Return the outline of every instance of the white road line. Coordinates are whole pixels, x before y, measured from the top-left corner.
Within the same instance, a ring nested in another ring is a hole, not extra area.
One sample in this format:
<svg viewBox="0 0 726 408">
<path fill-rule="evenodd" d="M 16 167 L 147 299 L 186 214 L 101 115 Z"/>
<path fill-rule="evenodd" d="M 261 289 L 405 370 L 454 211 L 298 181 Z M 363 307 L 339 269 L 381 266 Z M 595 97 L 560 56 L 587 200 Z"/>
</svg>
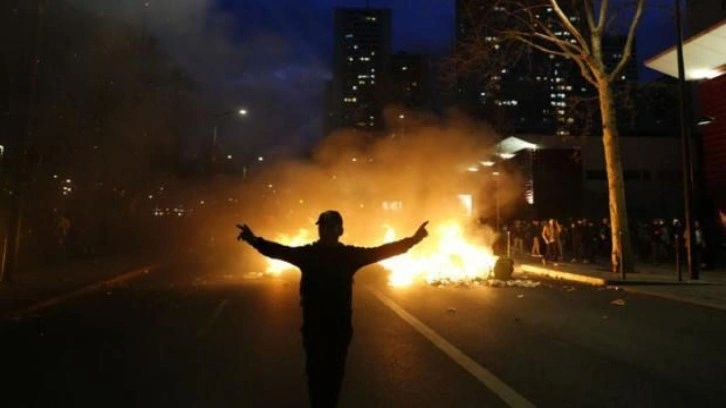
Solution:
<svg viewBox="0 0 726 408">
<path fill-rule="evenodd" d="M 498 396 L 511 407 L 535 407 L 535 405 L 522 396 L 486 369 L 477 363 L 472 359 L 405 310 L 388 297 L 381 292 L 374 288 L 369 286 L 368 289 L 383 303 L 430 341 L 437 347 L 478 380 Z"/>
<path fill-rule="evenodd" d="M 78 297 L 86 295 L 105 287 L 109 287 L 126 281 L 147 273 L 152 269 L 156 268 L 159 264 L 151 264 L 110 278 L 99 282 L 93 283 L 79 289 L 52 297 L 41 301 L 25 308 L 8 314 L 7 316 L 18 319 L 27 314 L 37 312 L 41 310 Z M 0 320 L 4 319 L 5 315 L 0 315 Z"/>
<path fill-rule="evenodd" d="M 215 309 L 213 313 L 203 326 L 197 331 L 197 337 L 201 337 L 205 336 L 209 331 L 216 320 L 222 312 L 225 306 L 229 303 L 229 299 L 223 299 L 218 305 Z"/>
</svg>

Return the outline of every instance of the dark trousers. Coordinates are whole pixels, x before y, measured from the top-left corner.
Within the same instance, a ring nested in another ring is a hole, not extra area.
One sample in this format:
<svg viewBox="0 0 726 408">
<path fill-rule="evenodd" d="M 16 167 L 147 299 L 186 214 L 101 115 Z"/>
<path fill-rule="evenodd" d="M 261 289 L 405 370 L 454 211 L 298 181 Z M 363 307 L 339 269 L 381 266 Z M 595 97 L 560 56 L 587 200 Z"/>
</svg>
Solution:
<svg viewBox="0 0 726 408">
<path fill-rule="evenodd" d="M 352 337 L 352 329 L 316 330 L 303 328 L 302 331 L 304 348 L 306 353 L 306 371 L 309 399 L 312 408 L 331 408 L 337 405 L 343 378 L 348 347 Z"/>
<path fill-rule="evenodd" d="M 582 260 L 586 259 L 586 255 L 585 248 L 584 244 L 581 238 L 574 238 L 573 241 L 573 249 L 572 258 L 578 260 Z"/>
<path fill-rule="evenodd" d="M 553 242 L 547 243 L 546 251 L 546 255 L 545 256 L 548 261 L 555 262 L 558 260 L 559 254 L 559 248 L 558 243 L 559 242 L 555 241 Z"/>
</svg>

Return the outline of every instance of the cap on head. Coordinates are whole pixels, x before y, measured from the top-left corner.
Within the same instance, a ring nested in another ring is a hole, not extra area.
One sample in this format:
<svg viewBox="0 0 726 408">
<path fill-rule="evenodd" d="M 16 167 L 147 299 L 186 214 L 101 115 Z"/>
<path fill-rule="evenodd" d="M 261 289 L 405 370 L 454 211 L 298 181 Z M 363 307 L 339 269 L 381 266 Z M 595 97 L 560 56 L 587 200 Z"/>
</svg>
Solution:
<svg viewBox="0 0 726 408">
<path fill-rule="evenodd" d="M 343 220 L 341 215 L 338 211 L 332 210 L 327 210 L 320 214 L 316 223 L 318 225 L 334 226 L 335 225 L 343 227 Z"/>
</svg>

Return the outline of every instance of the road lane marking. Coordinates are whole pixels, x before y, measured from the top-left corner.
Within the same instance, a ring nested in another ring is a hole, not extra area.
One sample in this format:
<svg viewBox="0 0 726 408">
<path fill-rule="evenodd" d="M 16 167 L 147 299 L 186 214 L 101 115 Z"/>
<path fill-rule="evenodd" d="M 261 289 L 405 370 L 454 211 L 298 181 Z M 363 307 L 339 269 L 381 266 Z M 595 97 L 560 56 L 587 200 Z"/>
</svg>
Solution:
<svg viewBox="0 0 726 408">
<path fill-rule="evenodd" d="M 67 293 L 57 295 L 38 302 L 24 308 L 10 312 L 6 315 L 0 315 L 0 321 L 7 317 L 11 318 L 18 319 L 28 314 L 34 313 L 72 299 L 92 293 L 106 287 L 110 287 L 124 282 L 128 280 L 133 279 L 143 274 L 147 274 L 151 270 L 156 268 L 159 264 L 150 264 L 112 277 L 98 282 L 93 283 Z"/>
<path fill-rule="evenodd" d="M 369 286 L 368 289 L 384 304 L 431 342 L 464 369 L 472 375 L 511 407 L 535 407 L 535 405 L 519 394 L 489 371 L 480 365 L 472 359 L 405 310 L 391 299 L 376 289 Z"/>
<path fill-rule="evenodd" d="M 229 299 L 224 299 L 219 303 L 210 317 L 205 323 L 197 332 L 197 337 L 201 337 L 205 336 L 209 331 L 214 323 L 221 314 L 223 310 L 229 302 Z"/>
</svg>

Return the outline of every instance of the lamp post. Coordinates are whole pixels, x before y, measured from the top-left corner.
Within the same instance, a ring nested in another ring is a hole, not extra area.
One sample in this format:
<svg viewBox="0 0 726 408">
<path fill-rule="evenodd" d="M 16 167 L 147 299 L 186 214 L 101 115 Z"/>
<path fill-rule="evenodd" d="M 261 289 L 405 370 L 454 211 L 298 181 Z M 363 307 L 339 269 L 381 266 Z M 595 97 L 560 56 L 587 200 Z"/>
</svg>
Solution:
<svg viewBox="0 0 726 408">
<path fill-rule="evenodd" d="M 682 163 L 684 206 L 684 244 L 686 263 L 688 274 L 690 279 L 695 280 L 699 279 L 698 269 L 693 267 L 692 244 L 693 238 L 692 234 L 693 174 L 690 143 L 690 133 L 691 129 L 688 108 L 686 99 L 688 98 L 686 86 L 684 57 L 683 54 L 683 29 L 681 7 L 681 0 L 675 0 L 675 13 L 677 41 L 676 47 L 677 53 L 678 76 L 679 88 L 679 101 L 680 133 L 682 149 Z M 678 279 L 681 280 L 680 267 L 679 269 Z"/>
<path fill-rule="evenodd" d="M 219 125 L 215 123 L 212 129 L 212 137 L 209 154 L 210 154 L 209 159 L 212 172 L 216 165 L 218 142 L 218 137 Z M 238 114 L 240 116 L 247 116 L 249 111 L 245 108 L 241 108 L 236 111 L 227 111 L 219 113 L 213 115 L 214 118 L 217 119 L 229 116 L 234 114 Z M 228 160 L 232 160 L 229 157 Z"/>
</svg>

